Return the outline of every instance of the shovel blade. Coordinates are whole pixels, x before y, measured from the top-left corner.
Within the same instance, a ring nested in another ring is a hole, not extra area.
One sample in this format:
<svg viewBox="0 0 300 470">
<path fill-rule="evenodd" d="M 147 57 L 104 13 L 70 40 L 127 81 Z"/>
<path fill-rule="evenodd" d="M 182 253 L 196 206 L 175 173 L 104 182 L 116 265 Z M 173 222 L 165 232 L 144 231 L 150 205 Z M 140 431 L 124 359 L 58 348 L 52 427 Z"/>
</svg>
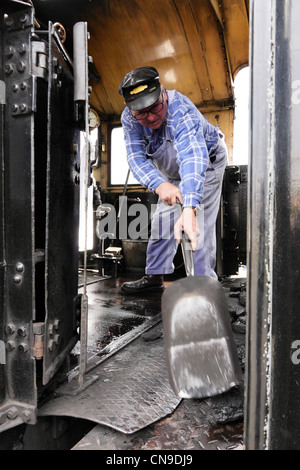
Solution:
<svg viewBox="0 0 300 470">
<path fill-rule="evenodd" d="M 168 368 L 170 385 L 177 396 L 184 398 L 202 398 L 214 396 L 227 391 L 241 382 L 241 372 L 236 348 L 233 336 L 227 302 L 224 290 L 217 280 L 206 276 L 188 277 L 174 282 L 166 289 L 162 297 L 162 317 L 165 341 L 166 359 Z"/>
</svg>

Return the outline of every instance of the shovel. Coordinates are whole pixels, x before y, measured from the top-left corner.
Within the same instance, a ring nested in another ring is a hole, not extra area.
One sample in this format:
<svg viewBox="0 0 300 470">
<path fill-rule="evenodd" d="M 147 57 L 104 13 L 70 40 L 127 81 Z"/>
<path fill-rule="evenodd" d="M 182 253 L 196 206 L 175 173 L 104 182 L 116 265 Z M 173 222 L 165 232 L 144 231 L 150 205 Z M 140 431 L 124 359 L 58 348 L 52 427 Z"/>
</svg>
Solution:
<svg viewBox="0 0 300 470">
<path fill-rule="evenodd" d="M 231 327 L 230 316 L 224 290 L 217 280 L 207 276 L 199 276 L 187 275 L 194 270 L 186 266 L 187 277 L 173 282 L 164 292 L 162 298 L 162 317 L 165 342 L 166 360 L 168 369 L 170 385 L 177 396 L 183 398 L 202 398 L 214 396 L 223 393 L 240 384 L 241 380 L 241 372 L 236 348 Z M 184 236 L 182 242 L 183 258 L 191 263 L 191 252 Z"/>
</svg>

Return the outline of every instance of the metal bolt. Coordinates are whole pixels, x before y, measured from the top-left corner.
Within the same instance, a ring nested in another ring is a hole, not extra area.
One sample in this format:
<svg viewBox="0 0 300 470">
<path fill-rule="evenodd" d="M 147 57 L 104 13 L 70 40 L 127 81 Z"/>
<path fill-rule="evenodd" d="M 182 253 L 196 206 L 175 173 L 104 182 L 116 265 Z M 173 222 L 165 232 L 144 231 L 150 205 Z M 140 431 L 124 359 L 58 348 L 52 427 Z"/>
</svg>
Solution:
<svg viewBox="0 0 300 470">
<path fill-rule="evenodd" d="M 49 324 L 48 331 L 49 335 L 53 335 L 54 333 L 53 328 L 53 324 Z"/>
<path fill-rule="evenodd" d="M 25 105 L 24 103 L 20 105 L 20 110 L 22 113 L 26 112 L 27 108 L 26 103 Z"/>
<path fill-rule="evenodd" d="M 50 352 L 54 350 L 53 349 L 55 345 L 53 340 L 52 339 L 48 341 L 48 349 Z"/>
<path fill-rule="evenodd" d="M 16 329 L 14 324 L 10 323 L 11 324 L 6 325 L 5 330 L 6 334 L 10 335 L 14 333 Z"/>
<path fill-rule="evenodd" d="M 17 63 L 16 68 L 19 71 L 17 72 L 23 73 L 26 69 L 27 64 L 25 62 L 21 61 Z"/>
<path fill-rule="evenodd" d="M 18 347 L 19 352 L 24 353 L 28 351 L 28 349 L 29 349 L 27 344 L 25 343 L 21 343 Z"/>
<path fill-rule="evenodd" d="M 18 284 L 19 283 L 21 282 L 22 278 L 19 274 L 15 274 L 13 277 L 13 281 Z M 14 108 L 18 106 L 16 105 L 14 105 Z M 16 112 L 15 110 L 14 112 Z"/>
<path fill-rule="evenodd" d="M 26 422 L 30 421 L 31 415 L 30 417 L 30 412 L 28 410 L 24 410 L 26 411 L 23 411 L 21 417 L 23 421 L 23 422 L 28 423 Z"/>
<path fill-rule="evenodd" d="M 13 407 L 8 410 L 7 415 L 8 419 L 13 420 L 11 419 L 15 419 L 18 415 L 18 409 L 15 407 Z"/>
<path fill-rule="evenodd" d="M 6 344 L 6 350 L 10 352 L 11 351 L 15 349 L 15 345 L 13 341 L 8 341 Z"/>
<path fill-rule="evenodd" d="M 22 82 L 20 85 L 20 89 L 24 91 L 25 89 L 26 91 L 27 86 L 26 82 Z"/>
<path fill-rule="evenodd" d="M 59 334 L 55 334 L 57 335 L 54 335 L 54 341 L 55 345 L 58 345 L 59 341 L 60 334 L 59 336 Z"/>
<path fill-rule="evenodd" d="M 19 20 L 21 23 L 25 23 L 28 19 L 28 15 L 24 13 L 25 14 L 22 14 L 19 19 Z"/>
<path fill-rule="evenodd" d="M 17 51 L 20 55 L 24 55 L 25 54 L 27 49 L 26 48 L 26 44 L 23 43 L 21 44 L 17 47 Z"/>
<path fill-rule="evenodd" d="M 21 337 L 25 337 L 27 334 L 26 328 L 22 326 L 23 327 L 18 328 L 18 335 Z"/>
<path fill-rule="evenodd" d="M 4 66 L 4 70 L 7 75 L 9 75 L 13 72 L 14 68 L 13 64 L 7 64 Z"/>
<path fill-rule="evenodd" d="M 19 261 L 16 265 L 15 267 L 17 272 L 18 270 L 18 273 L 22 273 L 24 270 L 24 264 Z"/>
<path fill-rule="evenodd" d="M 53 326 L 56 331 L 59 329 L 60 320 L 59 319 L 55 319 L 54 322 Z"/>
<path fill-rule="evenodd" d="M 12 90 L 13 92 L 17 92 L 19 88 L 18 84 L 13 84 L 12 86 Z"/>
<path fill-rule="evenodd" d="M 5 54 L 8 58 L 12 57 L 15 51 L 15 49 L 11 46 L 7 46 L 5 49 Z"/>
</svg>

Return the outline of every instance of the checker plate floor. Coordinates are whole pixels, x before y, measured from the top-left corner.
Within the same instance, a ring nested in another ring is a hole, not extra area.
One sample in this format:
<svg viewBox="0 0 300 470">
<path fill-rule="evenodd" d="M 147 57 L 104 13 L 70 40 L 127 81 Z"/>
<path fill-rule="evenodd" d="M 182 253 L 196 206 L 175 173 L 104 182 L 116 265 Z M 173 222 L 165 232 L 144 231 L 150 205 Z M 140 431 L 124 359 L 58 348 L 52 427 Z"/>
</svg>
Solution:
<svg viewBox="0 0 300 470">
<path fill-rule="evenodd" d="M 165 358 L 163 338 L 159 337 L 151 341 L 147 341 L 141 336 L 91 371 L 86 377 L 86 382 L 91 384 L 78 390 L 77 379 L 75 384 L 70 382 L 59 389 L 59 396 L 44 404 L 39 411 L 39 416 L 69 416 L 88 420 L 105 425 L 126 434 L 131 434 L 147 426 L 172 413 L 181 401 L 174 393 L 169 384 L 167 367 Z"/>
</svg>

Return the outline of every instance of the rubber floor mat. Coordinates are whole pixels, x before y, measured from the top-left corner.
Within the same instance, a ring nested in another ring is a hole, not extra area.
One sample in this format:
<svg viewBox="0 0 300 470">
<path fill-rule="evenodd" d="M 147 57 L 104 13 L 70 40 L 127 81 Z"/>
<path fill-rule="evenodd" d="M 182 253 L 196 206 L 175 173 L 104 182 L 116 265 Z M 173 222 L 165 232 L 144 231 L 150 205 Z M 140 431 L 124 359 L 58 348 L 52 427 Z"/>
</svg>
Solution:
<svg viewBox="0 0 300 470">
<path fill-rule="evenodd" d="M 42 407 L 39 412 L 39 416 L 68 416 L 90 420 L 99 424 L 103 424 L 126 434 L 133 433 L 172 413 L 182 400 L 176 396 L 169 385 L 167 368 L 165 358 L 163 338 L 159 335 L 154 335 L 152 339 L 142 335 L 116 354 L 105 361 L 87 375 L 85 381 L 88 385 L 79 389 L 76 381 L 70 382 L 59 389 L 59 396 L 51 400 Z M 161 328 L 160 324 L 154 328 Z"/>
</svg>

